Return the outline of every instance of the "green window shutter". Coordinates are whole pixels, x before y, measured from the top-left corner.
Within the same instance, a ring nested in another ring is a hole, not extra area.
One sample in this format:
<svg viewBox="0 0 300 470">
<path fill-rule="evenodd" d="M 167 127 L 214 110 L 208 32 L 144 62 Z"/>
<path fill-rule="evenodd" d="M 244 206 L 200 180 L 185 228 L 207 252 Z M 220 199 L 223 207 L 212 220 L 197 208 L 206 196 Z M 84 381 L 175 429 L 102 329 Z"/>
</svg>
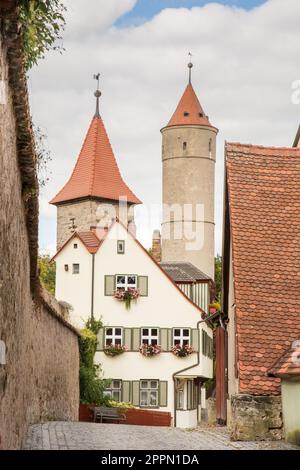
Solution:
<svg viewBox="0 0 300 470">
<path fill-rule="evenodd" d="M 134 351 L 138 351 L 141 343 L 140 336 L 140 329 L 138 328 L 133 328 L 132 331 L 132 350 Z"/>
<path fill-rule="evenodd" d="M 170 351 L 173 346 L 173 331 L 170 327 L 170 329 L 168 329 L 168 351 Z"/>
<path fill-rule="evenodd" d="M 139 381 L 133 381 L 132 384 L 132 401 L 131 401 L 134 406 L 139 406 L 140 404 L 140 385 Z"/>
<path fill-rule="evenodd" d="M 168 382 L 166 381 L 160 381 L 159 384 L 159 405 L 162 407 L 166 407 L 168 402 L 167 391 L 168 393 Z"/>
<path fill-rule="evenodd" d="M 108 296 L 112 296 L 114 295 L 115 287 L 115 276 L 113 275 L 105 275 L 105 295 Z"/>
<path fill-rule="evenodd" d="M 162 349 L 162 351 L 167 351 L 169 350 L 168 341 L 168 329 L 166 328 L 161 328 L 160 331 L 160 345 Z"/>
<path fill-rule="evenodd" d="M 129 349 L 127 350 L 131 350 L 131 330 L 132 332 L 131 328 L 125 328 L 124 331 L 124 346 L 125 346 Z"/>
<path fill-rule="evenodd" d="M 148 296 L 148 276 L 138 276 L 138 288 L 140 292 L 140 296 Z"/>
<path fill-rule="evenodd" d="M 103 350 L 104 344 L 104 328 L 101 328 L 98 333 L 97 338 L 97 351 L 99 351 Z"/>
<path fill-rule="evenodd" d="M 191 334 L 191 344 L 195 351 L 198 352 L 199 350 L 199 329 L 192 329 Z"/>
<path fill-rule="evenodd" d="M 130 394 L 131 382 L 129 381 L 123 381 L 122 384 L 122 401 L 126 403 L 129 403 L 130 401 Z"/>
</svg>

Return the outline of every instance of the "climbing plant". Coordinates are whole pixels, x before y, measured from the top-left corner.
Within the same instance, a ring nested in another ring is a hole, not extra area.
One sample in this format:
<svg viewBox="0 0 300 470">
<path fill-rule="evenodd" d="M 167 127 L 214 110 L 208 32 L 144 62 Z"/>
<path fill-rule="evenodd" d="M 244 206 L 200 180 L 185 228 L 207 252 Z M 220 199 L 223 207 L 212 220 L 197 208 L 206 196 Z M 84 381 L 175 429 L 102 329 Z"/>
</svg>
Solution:
<svg viewBox="0 0 300 470">
<path fill-rule="evenodd" d="M 21 31 L 25 61 L 25 67 L 27 71 L 40 60 L 44 58 L 47 51 L 52 50 L 63 51 L 62 39 L 61 35 L 65 27 L 65 20 L 64 15 L 67 9 L 61 0 L 18 0 L 19 14 L 19 19 L 21 26 Z"/>
</svg>

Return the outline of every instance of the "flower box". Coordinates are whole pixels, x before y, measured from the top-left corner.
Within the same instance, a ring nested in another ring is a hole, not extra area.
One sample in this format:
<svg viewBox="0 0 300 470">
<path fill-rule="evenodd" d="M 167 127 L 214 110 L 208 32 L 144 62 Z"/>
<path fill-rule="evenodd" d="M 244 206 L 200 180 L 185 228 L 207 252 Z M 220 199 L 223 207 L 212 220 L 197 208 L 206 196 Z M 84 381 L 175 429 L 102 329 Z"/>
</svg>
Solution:
<svg viewBox="0 0 300 470">
<path fill-rule="evenodd" d="M 114 295 L 114 296 L 117 300 L 125 302 L 126 309 L 130 309 L 132 300 L 137 300 L 140 294 L 138 289 L 134 288 L 129 288 L 126 290 L 119 288 L 115 290 Z"/>
<path fill-rule="evenodd" d="M 106 346 L 104 348 L 104 352 L 107 356 L 114 357 L 122 354 L 127 351 L 127 347 L 125 346 L 118 345 L 114 344 L 110 344 L 112 345 Z"/>
<path fill-rule="evenodd" d="M 182 346 L 178 345 L 175 345 L 171 350 L 174 355 L 178 357 L 185 357 L 192 354 L 194 352 L 194 348 L 192 346 L 186 345 Z"/>
<path fill-rule="evenodd" d="M 139 349 L 141 354 L 146 357 L 150 357 L 159 355 L 161 351 L 161 346 L 157 345 L 142 344 Z"/>
</svg>

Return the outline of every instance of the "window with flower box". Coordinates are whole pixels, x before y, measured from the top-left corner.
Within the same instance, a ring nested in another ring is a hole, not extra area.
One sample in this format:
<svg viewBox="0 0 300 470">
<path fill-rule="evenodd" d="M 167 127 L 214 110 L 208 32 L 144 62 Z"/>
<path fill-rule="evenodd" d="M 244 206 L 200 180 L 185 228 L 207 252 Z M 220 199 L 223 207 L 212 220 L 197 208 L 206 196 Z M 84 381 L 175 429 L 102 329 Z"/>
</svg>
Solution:
<svg viewBox="0 0 300 470">
<path fill-rule="evenodd" d="M 109 328 L 105 328 L 105 346 L 116 345 L 122 345 L 122 328 L 116 327 L 107 327 Z"/>
<path fill-rule="evenodd" d="M 178 345 L 182 347 L 183 346 L 190 345 L 190 330 L 187 328 L 177 328 L 173 329 L 173 345 L 176 346 Z"/>
<path fill-rule="evenodd" d="M 142 328 L 141 331 L 142 344 L 153 345 L 158 345 L 158 328 Z"/>
<path fill-rule="evenodd" d="M 140 407 L 158 407 L 159 405 L 159 381 L 157 380 L 141 380 L 140 383 Z"/>
<path fill-rule="evenodd" d="M 116 287 L 117 289 L 128 290 L 128 288 L 132 288 L 136 289 L 137 287 L 137 276 L 135 275 L 116 275 Z"/>
<path fill-rule="evenodd" d="M 112 380 L 112 381 L 109 387 L 107 387 L 104 391 L 104 396 L 106 396 L 110 398 L 115 401 L 120 402 L 122 398 L 122 381 L 120 380 Z"/>
</svg>

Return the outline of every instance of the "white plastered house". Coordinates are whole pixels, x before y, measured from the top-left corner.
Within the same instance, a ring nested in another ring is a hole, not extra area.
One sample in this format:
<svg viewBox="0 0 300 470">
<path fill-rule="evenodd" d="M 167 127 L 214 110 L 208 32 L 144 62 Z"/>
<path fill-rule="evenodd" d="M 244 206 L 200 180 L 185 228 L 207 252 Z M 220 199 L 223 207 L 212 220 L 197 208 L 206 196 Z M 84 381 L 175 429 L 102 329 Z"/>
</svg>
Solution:
<svg viewBox="0 0 300 470">
<path fill-rule="evenodd" d="M 201 394 L 203 404 L 203 382 L 213 376 L 212 344 L 212 329 L 203 319 L 205 312 L 188 298 L 169 276 L 120 222 L 115 221 L 109 229 L 93 229 L 89 231 L 75 232 L 56 254 L 54 258 L 56 262 L 56 299 L 72 304 L 71 321 L 76 327 L 82 327 L 91 314 L 95 319 L 101 319 L 104 325 L 98 336 L 98 345 L 95 361 L 100 364 L 105 378 L 112 379 L 110 388 L 106 391 L 116 400 L 130 402 L 137 407 L 171 412 L 175 427 L 195 427 L 200 419 L 201 407 Z M 116 288 L 125 288 L 129 287 L 139 288 L 140 296 L 132 302 L 130 309 L 126 310 L 124 302 L 116 299 L 114 295 Z M 161 346 L 161 353 L 152 357 L 144 357 L 139 350 L 141 343 L 156 344 Z M 186 357 L 177 357 L 170 349 L 176 344 L 193 346 L 194 352 Z M 111 343 L 126 346 L 128 350 L 122 354 L 115 357 L 106 356 L 104 350 Z"/>
</svg>

